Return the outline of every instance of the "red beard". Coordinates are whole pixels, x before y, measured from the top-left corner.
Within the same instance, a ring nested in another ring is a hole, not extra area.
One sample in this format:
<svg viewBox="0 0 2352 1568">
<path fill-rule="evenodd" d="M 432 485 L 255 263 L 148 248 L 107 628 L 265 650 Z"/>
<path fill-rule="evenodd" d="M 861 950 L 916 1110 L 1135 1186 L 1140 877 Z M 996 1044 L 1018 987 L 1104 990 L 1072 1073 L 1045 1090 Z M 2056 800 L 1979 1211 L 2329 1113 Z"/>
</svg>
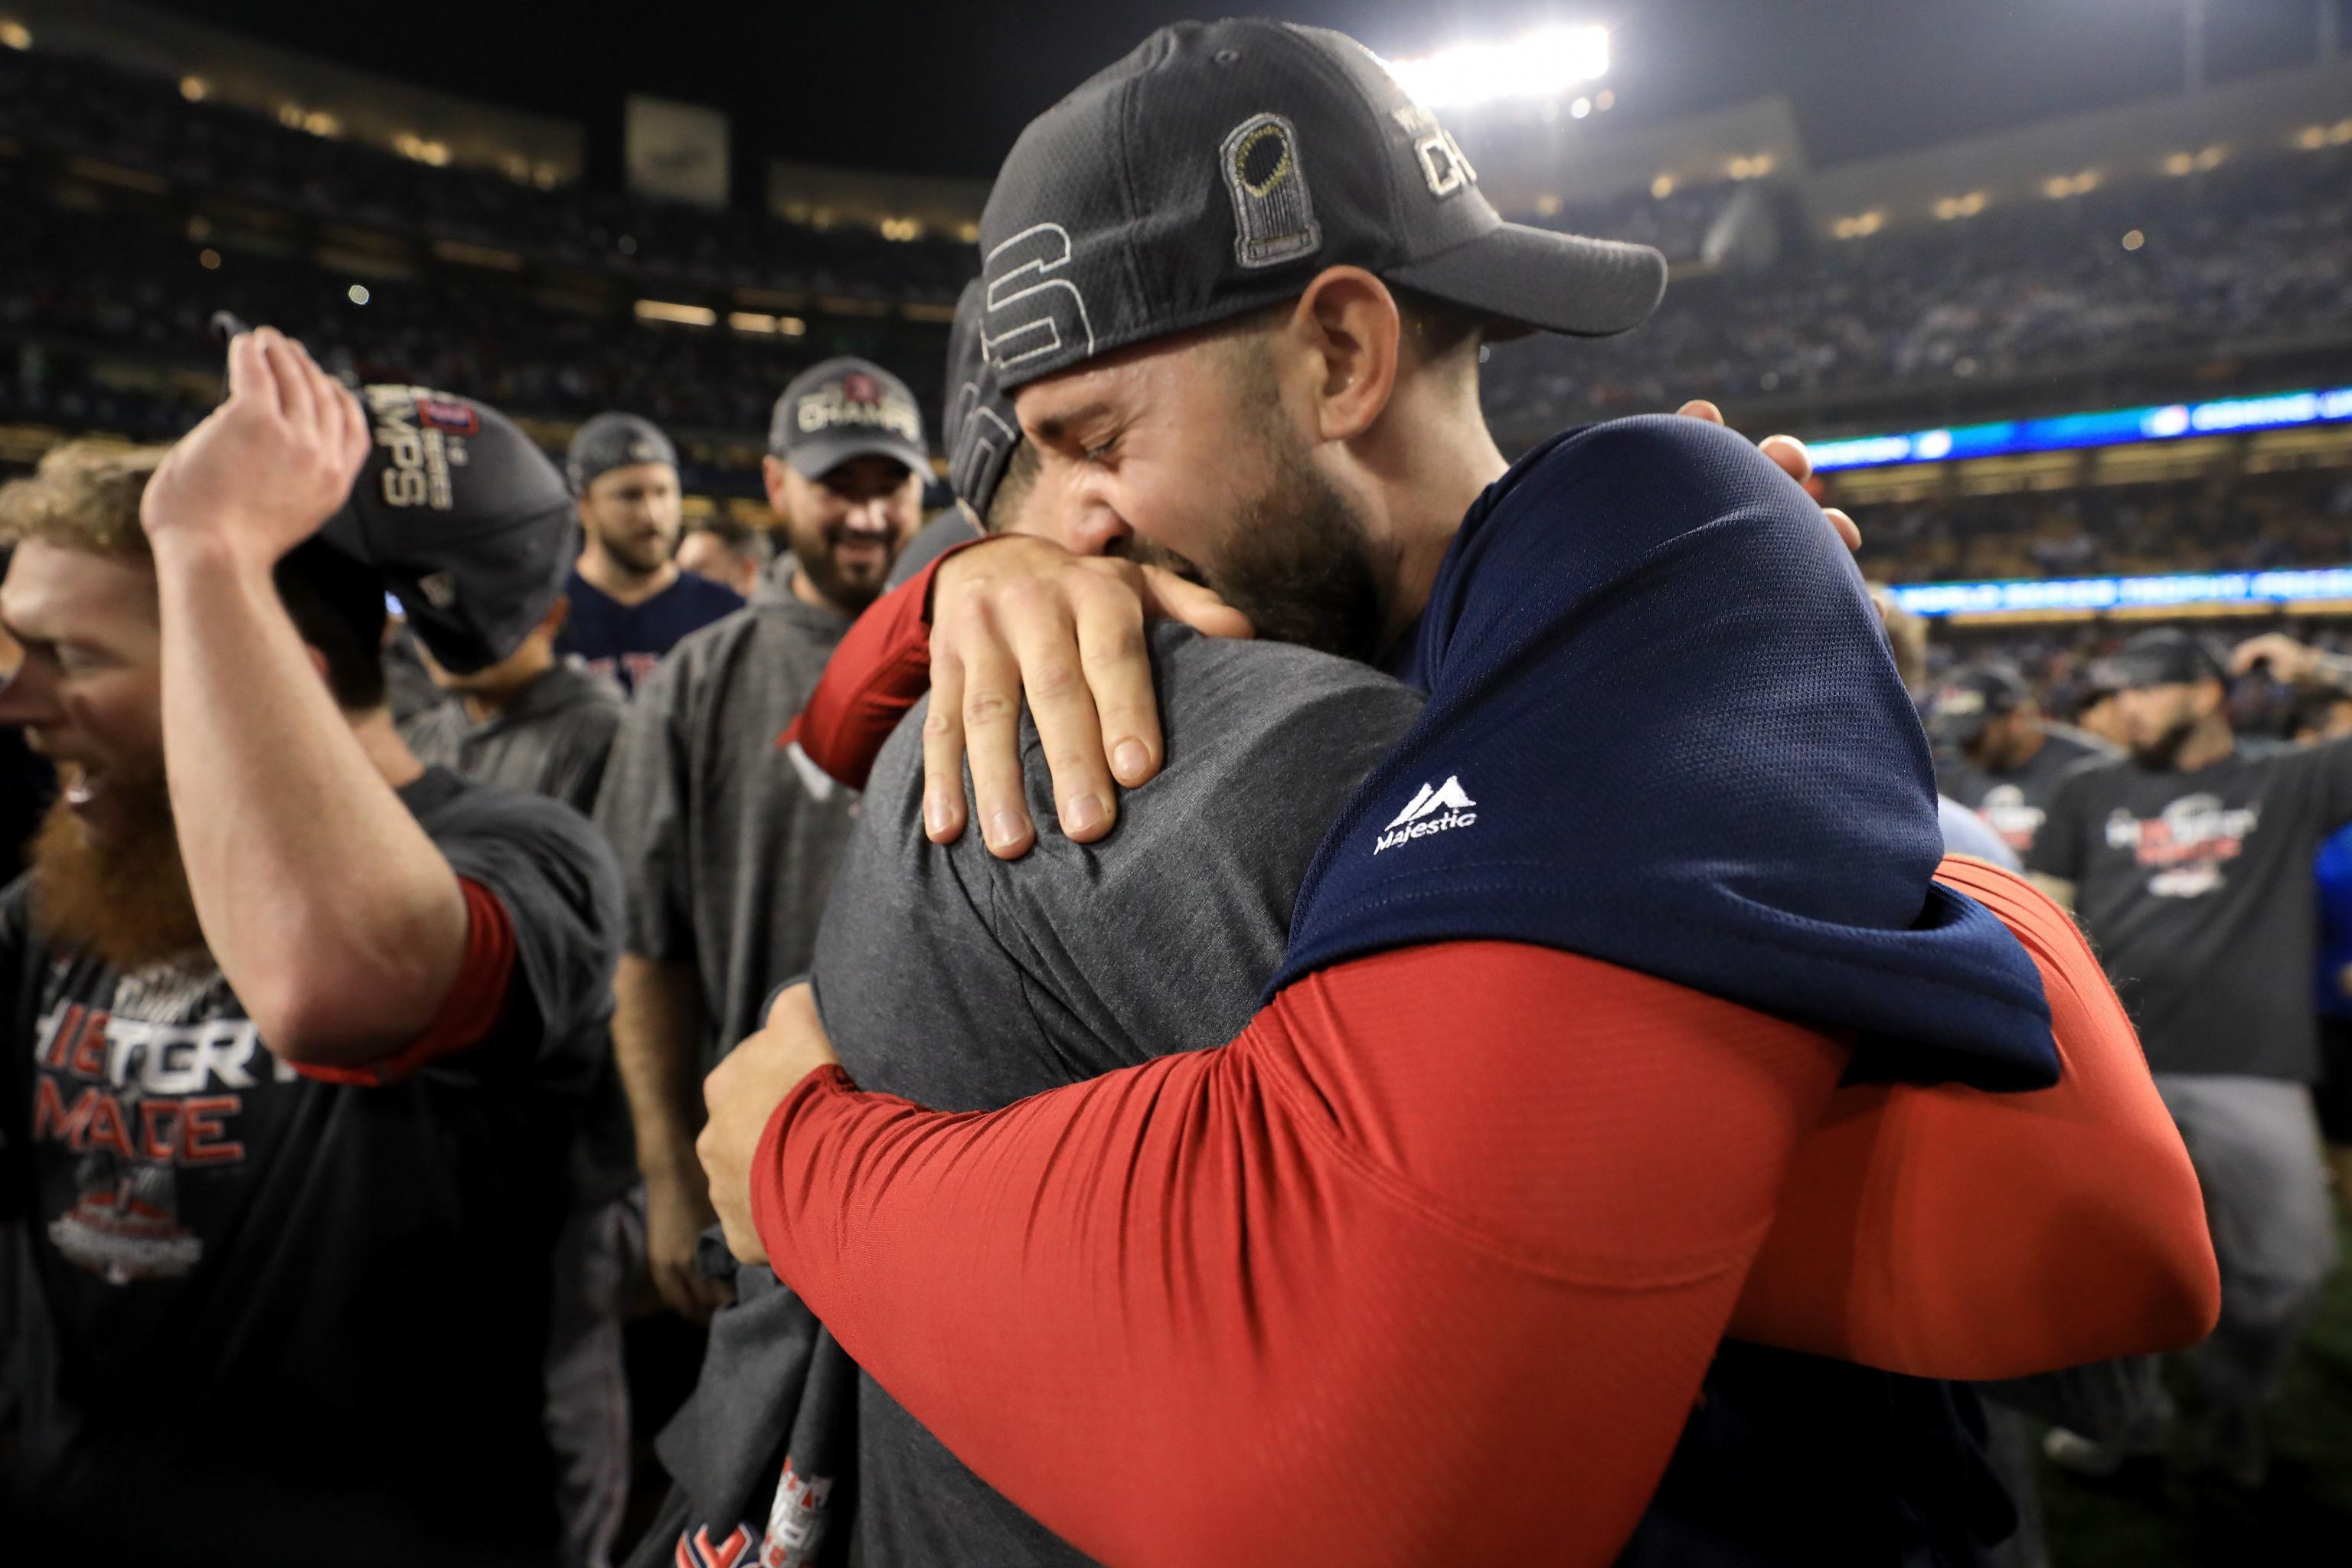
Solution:
<svg viewBox="0 0 2352 1568">
<path fill-rule="evenodd" d="M 118 830 L 100 839 L 62 798 L 52 805 L 30 847 L 33 917 L 45 934 L 64 946 L 84 951 L 119 971 L 129 972 L 203 953 L 205 942 L 187 880 L 166 791 L 160 771 L 151 779 L 115 779 L 109 787 L 123 798 Z"/>
</svg>

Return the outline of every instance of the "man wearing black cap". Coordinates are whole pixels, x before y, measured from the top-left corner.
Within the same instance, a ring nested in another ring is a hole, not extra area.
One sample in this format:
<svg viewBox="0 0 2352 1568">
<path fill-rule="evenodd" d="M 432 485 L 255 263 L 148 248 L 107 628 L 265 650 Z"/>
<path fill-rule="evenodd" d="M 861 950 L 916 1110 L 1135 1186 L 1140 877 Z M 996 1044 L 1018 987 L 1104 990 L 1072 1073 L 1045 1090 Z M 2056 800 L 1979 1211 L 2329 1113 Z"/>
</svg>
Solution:
<svg viewBox="0 0 2352 1568">
<path fill-rule="evenodd" d="M 2013 667 L 1988 661 L 1961 668 L 1940 683 L 1927 703 L 1927 732 L 1938 747 L 1937 772 L 1940 791 L 1977 813 L 2020 858 L 2029 855 L 2056 782 L 2068 769 L 2087 758 L 2115 755 L 2115 749 L 2080 731 L 2047 721 L 2028 683 Z"/>
<path fill-rule="evenodd" d="M 415 388 L 371 388 L 363 408 L 293 343 L 266 328 L 231 343 L 228 401 L 166 455 L 64 448 L 0 496 L 0 522 L 19 543 L 0 598 L 12 654 L 0 709 L 66 775 L 28 875 L 0 896 L 0 961 L 16 1041 L 5 1053 L 5 1206 L 27 1241 L 10 1372 L 20 1422 L 6 1500 L 10 1544 L 205 1564 L 291 1562 L 545 1563 L 557 1548 L 553 1479 L 542 1419 L 551 1247 L 568 1199 L 568 1161 L 600 1045 L 618 937 L 620 884 L 608 850 L 576 813 L 422 766 L 401 742 L 383 706 L 380 645 L 387 585 L 445 666 L 472 670 L 500 658 L 556 595 L 569 514 L 560 479 L 514 426 L 478 404 Z"/>
<path fill-rule="evenodd" d="M 726 1295 L 693 1266 L 695 1238 L 714 1218 L 693 1150 L 698 1082 L 720 1052 L 755 1026 L 758 1005 L 779 982 L 804 970 L 855 798 L 776 738 L 800 710 L 850 620 L 876 596 L 918 524 L 927 457 L 915 400 L 899 379 L 867 361 L 836 358 L 802 374 L 777 400 L 763 479 L 786 545 L 749 609 L 683 639 L 643 684 L 615 742 L 597 817 L 618 851 L 629 891 L 629 934 L 619 976 L 614 1042 L 633 1110 L 647 1201 L 647 1251 L 655 1284 L 672 1309 L 703 1317 Z"/>
<path fill-rule="evenodd" d="M 567 475 L 575 495 L 583 538 L 582 552 L 566 585 L 571 610 L 557 651 L 581 658 L 592 673 L 612 679 L 628 693 L 684 636 L 744 606 L 741 595 L 704 577 L 682 571 L 675 560 L 682 524 L 681 492 L 675 447 L 660 427 L 636 416 L 609 411 L 589 419 L 576 432 L 567 453 Z"/>
<path fill-rule="evenodd" d="M 2166 627 L 2135 636 L 2111 665 L 2129 754 L 2079 765 L 2059 781 L 2028 865 L 2065 891 L 2139 1030 L 2151 1068 L 2200 1172 L 2222 1277 L 2222 1321 L 2194 1359 L 2208 1404 L 2210 1457 L 2240 1484 L 2259 1485 L 2267 1462 L 2260 1412 L 2274 1392 L 2335 1256 L 2332 1221 L 2310 1088 L 2318 1068 L 2308 984 L 2316 942 L 2309 870 L 2320 844 L 2352 817 L 2352 741 L 2249 753 L 2231 733 L 2221 662 L 2191 634 Z M 2238 650 L 2242 664 L 2267 657 L 2283 679 L 2302 679 L 2318 657 L 2283 637 L 2263 637 Z M 2120 1456 L 2060 1435 L 2053 1454 L 2085 1468 L 2111 1468 Z M 2161 1431 L 2149 1431 L 2143 1446 L 2161 1447 Z"/>
<path fill-rule="evenodd" d="M 2049 1081 L 2040 983 L 1984 908 L 1931 884 L 1937 841 L 1926 748 L 1853 569 L 1801 493 L 1745 441 L 1692 420 L 1637 420 L 1552 441 L 1508 470 L 1475 405 L 1480 317 L 1597 334 L 1637 322 L 1664 279 L 1655 253 L 1507 228 L 1445 132 L 1349 39 L 1267 23 L 1171 27 L 1033 123 L 1006 165 L 983 222 L 990 351 L 1055 497 L 1191 565 L 1264 633 L 1365 658 L 1387 649 L 1431 702 L 1342 813 L 1302 889 L 1273 997 L 1238 1040 L 956 1119 L 855 1092 L 824 1060 L 806 993 L 780 997 L 764 1031 L 712 1075 L 704 1152 L 738 1255 L 768 1254 L 873 1375 L 973 1468 L 1088 1552 L 1117 1562 L 1597 1561 L 1625 1544 L 1661 1563 L 1822 1542 L 1822 1510 L 1878 1561 L 1999 1531 L 2002 1506 L 1967 1484 L 1965 1418 L 1929 1391 L 1729 1351 L 1707 1378 L 1730 1301 L 1698 1258 L 1756 1256 L 1717 1227 L 1775 1192 L 1788 1146 L 1716 1134 L 1810 1125 L 1847 1057 L 1748 1033 L 1739 1012 L 1843 1021 L 1886 1046 L 1873 1069 L 1998 1086 Z M 1015 854 L 1033 838 L 1021 768 L 983 753 L 1020 720 L 1005 679 L 1044 647 L 1030 692 L 1041 733 L 1087 706 L 1122 779 L 1150 772 L 1149 699 L 1105 710 L 1079 674 L 1136 638 L 1132 592 L 1110 563 L 1083 563 L 994 595 L 1025 657 L 976 662 L 972 584 L 1011 584 L 1044 545 L 980 545 L 942 566 L 929 744 L 964 721 L 987 847 Z M 1108 786 L 1064 778 L 1066 727 L 1044 740 L 1067 833 L 1098 839 L 1112 819 Z M 930 821 L 943 839 L 967 809 L 959 778 L 933 770 Z M 1685 1036 L 1668 992 L 1733 1009 Z M 1743 761 L 1682 767 L 1693 731 Z M 1727 1518 L 1732 1480 L 1771 1502 Z M 1940 1028 L 1926 998 L 1969 999 Z"/>
</svg>

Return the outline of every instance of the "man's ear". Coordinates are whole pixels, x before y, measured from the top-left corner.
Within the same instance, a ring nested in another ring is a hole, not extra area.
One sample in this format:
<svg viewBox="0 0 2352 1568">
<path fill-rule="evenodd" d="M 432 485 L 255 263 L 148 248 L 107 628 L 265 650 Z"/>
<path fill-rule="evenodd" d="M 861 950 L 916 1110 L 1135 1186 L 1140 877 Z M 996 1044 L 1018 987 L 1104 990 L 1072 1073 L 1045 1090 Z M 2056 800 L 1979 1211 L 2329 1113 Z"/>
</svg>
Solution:
<svg viewBox="0 0 2352 1568">
<path fill-rule="evenodd" d="M 774 455 L 769 454 L 762 457 L 762 476 L 768 505 L 780 520 L 788 516 L 785 464 Z"/>
<path fill-rule="evenodd" d="M 1364 268 L 1349 266 L 1328 268 L 1311 280 L 1293 311 L 1288 330 L 1319 362 L 1317 389 L 1318 433 L 1326 440 L 1349 440 L 1370 429 L 1388 406 L 1397 388 L 1403 322 L 1396 300 L 1382 281 Z"/>
</svg>

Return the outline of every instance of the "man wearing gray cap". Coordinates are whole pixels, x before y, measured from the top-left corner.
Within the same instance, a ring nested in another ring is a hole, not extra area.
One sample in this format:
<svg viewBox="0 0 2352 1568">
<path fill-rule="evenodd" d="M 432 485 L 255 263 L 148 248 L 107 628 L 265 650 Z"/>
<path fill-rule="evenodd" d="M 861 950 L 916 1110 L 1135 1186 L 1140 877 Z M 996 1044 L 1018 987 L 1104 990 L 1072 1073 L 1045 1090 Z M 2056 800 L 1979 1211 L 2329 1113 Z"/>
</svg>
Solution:
<svg viewBox="0 0 2352 1568">
<path fill-rule="evenodd" d="M 555 599 L 571 510 L 562 479 L 522 433 L 487 407 L 416 387 L 369 386 L 364 408 L 298 345 L 268 328 L 231 342 L 228 401 L 166 454 L 66 447 L 0 495 L 0 532 L 18 545 L 0 595 L 0 718 L 60 763 L 65 787 L 24 878 L 0 895 L 0 970 L 11 1041 L 0 1058 L 0 1211 L 21 1222 L 9 1388 L 16 1402 L 0 1532 L 25 1557 L 163 1555 L 197 1567 L 262 1561 L 542 1565 L 557 1552 L 554 1473 L 542 1422 L 551 1248 L 571 1193 L 571 1155 L 604 1039 L 622 894 L 610 853 L 577 813 L 420 764 L 384 710 L 380 647 L 388 586 L 437 661 L 467 671 L 496 662 Z"/>
<path fill-rule="evenodd" d="M 787 544 L 748 608 L 684 638 L 643 683 L 615 741 L 597 815 L 618 852 L 629 890 L 629 931 L 619 975 L 614 1042 L 634 1115 L 647 1201 L 647 1253 L 654 1282 L 668 1306 L 699 1319 L 728 1295 L 694 1267 L 695 1237 L 715 1219 L 694 1150 L 700 1079 L 722 1050 L 751 1032 L 760 1003 L 776 984 L 805 970 L 834 870 L 850 824 L 854 797 L 776 738 L 798 713 L 851 619 L 881 591 L 895 559 L 919 526 L 927 456 L 917 403 L 899 378 L 866 361 L 835 358 L 802 374 L 777 400 L 762 477 Z"/>
<path fill-rule="evenodd" d="M 2200 1171 L 2222 1280 L 2221 1324 L 2193 1358 L 2205 1405 L 2205 1453 L 2225 1478 L 2248 1488 L 2264 1480 L 2268 1458 L 2262 1419 L 2335 1258 L 2333 1223 L 2311 1087 L 2319 1067 L 2309 983 L 2317 942 L 2310 867 L 2322 842 L 2352 819 L 2352 739 L 2259 752 L 2240 743 L 2229 721 L 2222 661 L 2191 633 L 2166 627 L 2137 635 L 2105 668 L 2131 746 L 2126 755 L 2079 764 L 2057 784 L 2028 867 L 2071 903 L 2137 1025 L 2158 1085 Z M 2079 1470 L 2113 1471 L 2132 1451 L 2158 1454 L 2166 1447 L 2160 1416 L 2129 1444 L 2111 1448 L 2059 1430 L 2051 1435 L 2052 1456 Z M 2234 657 L 2241 670 L 2264 659 L 2283 680 L 2341 672 L 2337 662 L 2275 634 L 2244 643 Z"/>
<path fill-rule="evenodd" d="M 636 416 L 608 411 L 583 423 L 570 444 L 566 464 L 583 533 L 583 549 L 566 584 L 570 611 L 556 648 L 560 654 L 581 658 L 592 673 L 610 678 L 626 693 L 686 635 L 742 607 L 744 599 L 722 585 L 682 570 L 675 560 L 682 521 L 682 497 L 674 445 L 656 425 Z"/>
</svg>

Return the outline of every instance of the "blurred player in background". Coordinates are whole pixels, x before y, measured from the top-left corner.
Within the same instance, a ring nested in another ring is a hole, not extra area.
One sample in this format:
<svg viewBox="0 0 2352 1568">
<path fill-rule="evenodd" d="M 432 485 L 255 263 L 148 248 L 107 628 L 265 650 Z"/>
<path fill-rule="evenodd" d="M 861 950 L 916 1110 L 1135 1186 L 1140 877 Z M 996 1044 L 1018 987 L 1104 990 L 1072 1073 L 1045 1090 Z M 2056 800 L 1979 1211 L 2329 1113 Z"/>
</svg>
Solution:
<svg viewBox="0 0 2352 1568">
<path fill-rule="evenodd" d="M 759 579 L 772 556 L 767 541 L 752 528 L 734 519 L 719 514 L 693 519 L 688 525 L 676 556 L 681 568 L 724 586 L 749 600 L 755 592 Z"/>
<path fill-rule="evenodd" d="M 2316 946 L 2310 869 L 2322 843 L 2352 820 L 2352 740 L 2250 753 L 2230 728 L 2223 664 L 2190 633 L 2167 627 L 2136 635 L 2111 664 L 2118 712 L 2132 738 L 2127 754 L 2076 766 L 2057 783 L 2028 866 L 2074 908 L 2134 1018 L 2158 1084 L 2199 1168 L 2222 1278 L 2221 1323 L 2195 1354 L 2208 1458 L 2236 1485 L 2260 1487 L 2269 1466 L 2263 1416 L 2335 1259 L 2334 1225 L 2311 1089 L 2320 1067 L 2308 985 Z M 2160 1389 L 2154 1410 L 2132 1441 L 2105 1446 L 2054 1431 L 2051 1455 L 2080 1471 L 2109 1473 L 2133 1452 L 2160 1452 L 2165 1437 Z M 2262 637 L 2238 650 L 2242 666 L 2267 657 L 2279 678 L 2294 681 L 2318 670 L 2321 656 L 2282 637 Z"/>
<path fill-rule="evenodd" d="M 629 889 L 629 934 L 620 971 L 614 1040 L 634 1116 L 647 1202 L 647 1251 L 653 1279 L 666 1304 L 689 1317 L 705 1317 L 728 1293 L 694 1263 L 696 1237 L 715 1219 L 693 1148 L 701 1079 L 719 1055 L 756 1026 L 758 1005 L 777 984 L 805 970 L 855 797 L 776 739 L 803 706 L 850 620 L 879 593 L 896 556 L 919 527 L 927 457 L 918 405 L 903 383 L 876 364 L 843 358 L 817 365 L 792 382 L 775 404 L 764 479 L 786 544 L 748 609 L 683 640 L 642 686 L 616 741 L 597 818 L 617 848 Z"/>
<path fill-rule="evenodd" d="M 630 1426 L 621 1334 L 627 1291 L 643 1249 L 641 1208 L 628 1198 L 637 1181 L 629 1113 L 608 1044 L 601 1055 L 576 1150 L 572 1203 L 557 1247 L 548 1364 L 550 1436 L 557 1453 L 566 1563 L 573 1568 L 604 1568 L 618 1531 L 628 1492 Z M 420 646 L 419 660 L 446 700 L 402 725 L 400 733 L 421 761 L 478 783 L 558 800 L 584 815 L 592 813 L 625 703 L 616 687 L 553 653 L 568 605 L 559 597 L 509 656 L 468 675 L 447 670 Z"/>
<path fill-rule="evenodd" d="M 1938 748 L 1937 774 L 1939 791 L 1977 813 L 2020 859 L 2029 855 L 2059 777 L 2085 758 L 2114 756 L 2115 748 L 2084 732 L 2048 721 L 2025 679 L 2011 666 L 1989 662 L 1964 666 L 1937 685 L 1926 708 L 1928 733 Z"/>
<path fill-rule="evenodd" d="M 2313 866 L 2318 891 L 2319 945 L 2313 987 L 2320 1045 L 2316 1107 L 2339 1201 L 2352 1204 L 2352 826 L 2334 833 L 2321 847 Z M 2299 744 L 2315 744 L 2352 735 L 2352 689 L 2327 684 L 2307 688 L 2297 701 L 2291 734 Z"/>
<path fill-rule="evenodd" d="M 582 551 L 565 588 L 570 609 L 556 647 L 559 653 L 582 658 L 590 672 L 612 679 L 628 693 L 684 636 L 744 606 L 743 595 L 704 577 L 683 572 L 675 559 L 682 524 L 682 495 L 675 448 L 667 435 L 647 419 L 610 411 L 583 423 L 570 445 L 566 465 L 583 535 Z"/>
<path fill-rule="evenodd" d="M 1901 607 L 1886 585 L 1873 584 L 1868 590 L 1887 637 L 1890 651 L 1906 691 L 1916 700 L 1927 689 L 1927 633 L 1925 619 Z M 1937 797 L 1938 823 L 1947 853 L 1968 855 L 2010 870 L 2022 869 L 2017 853 L 1979 816 L 1940 789 Z"/>
<path fill-rule="evenodd" d="M 551 1250 L 569 1197 L 567 1172 L 609 1006 L 621 891 L 608 849 L 576 813 L 425 767 L 402 743 L 384 708 L 380 650 L 388 582 L 446 668 L 473 670 L 501 658 L 553 599 L 568 512 L 545 458 L 500 416 L 467 401 L 405 387 L 368 387 L 366 411 L 291 342 L 265 328 L 231 343 L 228 401 L 167 454 L 63 447 L 0 496 L 0 521 L 19 545 L 0 598 L 16 658 L 0 709 L 66 776 L 28 876 L 0 897 L 0 970 L 16 1040 L 6 1052 L 7 1203 L 32 1245 L 11 1352 L 23 1441 L 10 1476 L 11 1545 L 131 1561 L 543 1564 L 557 1552 L 554 1479 L 542 1421 Z"/>
<path fill-rule="evenodd" d="M 2073 697 L 2073 722 L 2077 730 L 2117 750 L 2127 749 L 2130 743 L 2128 728 L 2121 717 L 2120 687 L 2110 660 L 2094 660 Z"/>
<path fill-rule="evenodd" d="M 478 781 L 559 799 L 584 815 L 592 814 L 625 703 L 616 686 L 557 656 L 554 648 L 568 614 L 568 602 L 560 598 L 512 654 L 485 669 L 463 676 L 444 668 L 421 649 L 422 661 L 435 686 L 450 699 L 402 725 L 403 737 L 423 760 Z"/>
</svg>

